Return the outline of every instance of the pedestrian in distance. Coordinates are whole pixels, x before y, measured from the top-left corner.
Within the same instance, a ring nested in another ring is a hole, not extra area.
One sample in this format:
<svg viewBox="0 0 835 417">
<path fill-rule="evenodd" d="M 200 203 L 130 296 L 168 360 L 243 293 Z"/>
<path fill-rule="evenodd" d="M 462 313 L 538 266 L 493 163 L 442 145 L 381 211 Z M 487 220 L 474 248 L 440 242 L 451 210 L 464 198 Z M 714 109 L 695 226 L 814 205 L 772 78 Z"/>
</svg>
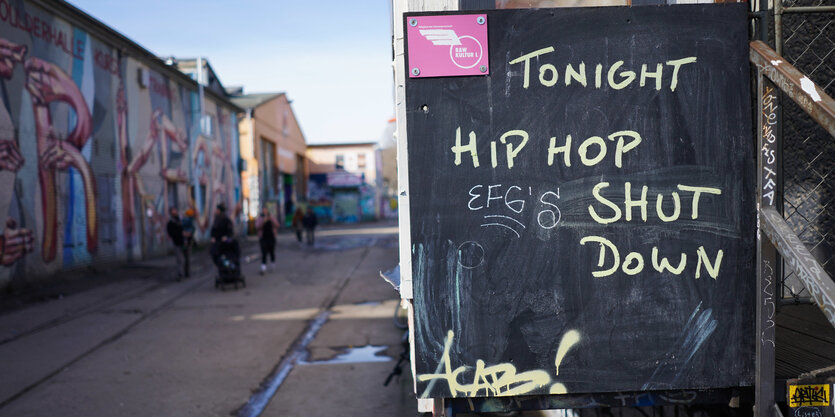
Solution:
<svg viewBox="0 0 835 417">
<path fill-rule="evenodd" d="M 275 262 L 275 255 L 276 237 L 278 225 L 277 221 L 272 215 L 267 207 L 263 207 L 261 213 L 256 222 L 256 226 L 258 233 L 260 246 L 261 250 L 262 260 L 260 273 L 263 275 L 267 269 L 267 258 L 269 255 L 270 261 L 270 271 L 274 270 Z"/>
<path fill-rule="evenodd" d="M 216 206 L 214 213 L 215 216 L 213 222 L 210 232 L 212 247 L 211 245 L 210 253 L 215 264 L 219 266 L 220 249 L 224 247 L 229 249 L 233 258 L 237 260 L 239 256 L 239 249 L 234 238 L 234 226 L 231 220 L 226 214 L 226 209 L 225 204 L 221 203 Z"/>
<path fill-rule="evenodd" d="M 188 264 L 189 260 L 186 251 L 183 230 L 183 225 L 176 207 L 171 207 L 169 210 L 169 220 L 167 224 L 167 233 L 174 247 L 175 256 L 177 268 L 177 278 L 180 279 L 184 276 L 188 277 L 189 266 Z"/>
<path fill-rule="evenodd" d="M 185 275 L 187 278 L 190 274 L 189 268 L 190 262 L 190 254 L 192 249 L 195 245 L 195 210 L 189 207 L 185 212 L 185 216 L 182 221 L 184 242 L 185 268 Z"/>
<path fill-rule="evenodd" d="M 183 227 L 183 234 L 186 246 L 190 248 L 195 245 L 195 233 L 196 229 L 195 224 L 195 212 L 193 208 L 188 208 L 185 212 L 185 216 L 182 221 Z"/>
<path fill-rule="evenodd" d="M 297 207 L 294 213 L 292 220 L 292 226 L 296 234 L 297 239 L 300 246 L 302 245 L 302 233 L 304 228 L 303 223 L 304 213 L 301 207 Z"/>
<path fill-rule="evenodd" d="M 306 212 L 302 220 L 303 226 L 305 230 L 306 240 L 308 245 L 313 246 L 314 244 L 314 231 L 318 223 L 317 218 L 311 207 L 308 207 Z"/>
</svg>

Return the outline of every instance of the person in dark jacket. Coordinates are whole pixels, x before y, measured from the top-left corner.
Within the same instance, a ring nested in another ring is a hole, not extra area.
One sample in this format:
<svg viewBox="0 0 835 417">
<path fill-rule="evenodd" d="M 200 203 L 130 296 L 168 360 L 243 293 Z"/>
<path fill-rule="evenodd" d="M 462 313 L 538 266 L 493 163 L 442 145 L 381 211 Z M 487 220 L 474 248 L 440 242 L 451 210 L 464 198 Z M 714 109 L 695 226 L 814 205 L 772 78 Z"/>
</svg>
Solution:
<svg viewBox="0 0 835 417">
<path fill-rule="evenodd" d="M 189 259 L 186 251 L 184 235 L 183 234 L 183 225 L 178 213 L 178 210 L 175 206 L 169 209 L 169 220 L 167 224 L 167 233 L 174 246 L 174 250 L 177 267 L 177 278 L 188 277 L 189 273 Z"/>
<path fill-rule="evenodd" d="M 185 212 L 185 215 L 182 221 L 184 244 L 185 268 L 185 275 L 187 278 L 190 274 L 190 256 L 192 249 L 195 245 L 195 212 L 192 208 L 188 208 Z"/>
<path fill-rule="evenodd" d="M 210 232 L 211 241 L 212 245 L 211 250 L 211 255 L 214 262 L 219 265 L 219 259 L 221 246 L 224 245 L 230 249 L 233 258 L 237 262 L 239 255 L 239 249 L 236 241 L 234 238 L 234 225 L 227 215 L 225 206 L 221 203 L 216 206 L 215 211 L 215 215 Z"/>
<path fill-rule="evenodd" d="M 267 207 L 263 207 L 261 215 L 258 217 L 256 226 L 258 231 L 259 241 L 262 257 L 262 261 L 260 273 L 263 275 L 267 269 L 267 256 L 271 258 L 270 270 L 273 270 L 275 266 L 275 255 L 276 237 L 278 225 L 278 221 L 271 214 Z"/>
<path fill-rule="evenodd" d="M 303 225 L 303 221 L 304 213 L 301 207 L 297 207 L 293 215 L 292 220 L 292 227 L 296 234 L 299 245 L 301 246 L 303 242 L 302 238 L 303 230 L 304 230 Z"/>
<path fill-rule="evenodd" d="M 302 219 L 302 223 L 305 230 L 306 240 L 308 245 L 314 245 L 314 231 L 318 223 L 317 218 L 311 207 L 308 207 L 305 214 Z"/>
</svg>

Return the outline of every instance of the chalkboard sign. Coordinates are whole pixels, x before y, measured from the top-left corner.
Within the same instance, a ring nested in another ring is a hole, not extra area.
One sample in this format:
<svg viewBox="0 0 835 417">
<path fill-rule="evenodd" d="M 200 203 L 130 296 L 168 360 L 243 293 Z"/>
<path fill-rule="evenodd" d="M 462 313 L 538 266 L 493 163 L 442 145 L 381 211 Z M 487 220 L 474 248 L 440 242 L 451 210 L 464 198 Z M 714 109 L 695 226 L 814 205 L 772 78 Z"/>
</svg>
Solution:
<svg viewBox="0 0 835 417">
<path fill-rule="evenodd" d="M 406 77 L 411 248 L 415 317 L 415 365 L 419 397 L 472 397 L 734 387 L 752 384 L 754 356 L 754 179 L 746 21 L 747 5 L 743 4 L 485 11 L 489 43 L 489 74 L 451 77 Z M 429 13 L 406 15 L 403 26 Z"/>
</svg>

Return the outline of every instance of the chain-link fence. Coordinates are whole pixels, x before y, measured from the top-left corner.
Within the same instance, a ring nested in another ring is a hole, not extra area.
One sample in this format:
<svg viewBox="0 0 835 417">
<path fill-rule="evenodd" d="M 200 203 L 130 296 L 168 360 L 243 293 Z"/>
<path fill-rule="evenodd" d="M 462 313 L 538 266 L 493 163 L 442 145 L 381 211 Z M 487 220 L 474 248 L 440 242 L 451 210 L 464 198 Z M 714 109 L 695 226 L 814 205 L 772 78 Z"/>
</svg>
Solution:
<svg viewBox="0 0 835 417">
<path fill-rule="evenodd" d="M 835 275 L 835 140 L 792 100 L 785 98 L 783 102 L 783 215 L 794 231 L 831 276 Z M 812 7 L 833 6 L 833 0 L 782 0 L 782 13 L 776 24 L 782 26 L 775 32 L 782 36 L 775 42 L 781 46 L 783 58 L 821 87 L 831 96 L 835 96 L 835 12 L 808 10 L 796 13 L 798 7 Z M 789 267 L 784 269 L 782 292 L 783 297 L 797 301 L 808 299 L 809 294 Z"/>
</svg>

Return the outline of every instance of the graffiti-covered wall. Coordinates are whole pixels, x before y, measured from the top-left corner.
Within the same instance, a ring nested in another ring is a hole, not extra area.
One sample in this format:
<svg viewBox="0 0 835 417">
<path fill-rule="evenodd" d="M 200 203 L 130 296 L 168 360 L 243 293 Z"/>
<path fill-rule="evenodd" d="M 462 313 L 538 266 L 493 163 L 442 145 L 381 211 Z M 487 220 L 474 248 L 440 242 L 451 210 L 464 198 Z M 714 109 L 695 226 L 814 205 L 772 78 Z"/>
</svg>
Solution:
<svg viewBox="0 0 835 417">
<path fill-rule="evenodd" d="M 95 38 L 82 28 L 24 1 L 0 0 L 0 232 L 0 286 L 95 263 L 143 258 L 167 250 L 165 227 L 168 207 L 194 208 L 200 233 L 207 233 L 213 206 L 222 202 L 234 210 L 240 201 L 240 179 L 237 168 L 238 154 L 237 121 L 232 107 L 222 101 L 205 98 L 201 106 L 197 85 L 165 77 L 163 63 L 133 58 L 102 39 Z"/>
</svg>

